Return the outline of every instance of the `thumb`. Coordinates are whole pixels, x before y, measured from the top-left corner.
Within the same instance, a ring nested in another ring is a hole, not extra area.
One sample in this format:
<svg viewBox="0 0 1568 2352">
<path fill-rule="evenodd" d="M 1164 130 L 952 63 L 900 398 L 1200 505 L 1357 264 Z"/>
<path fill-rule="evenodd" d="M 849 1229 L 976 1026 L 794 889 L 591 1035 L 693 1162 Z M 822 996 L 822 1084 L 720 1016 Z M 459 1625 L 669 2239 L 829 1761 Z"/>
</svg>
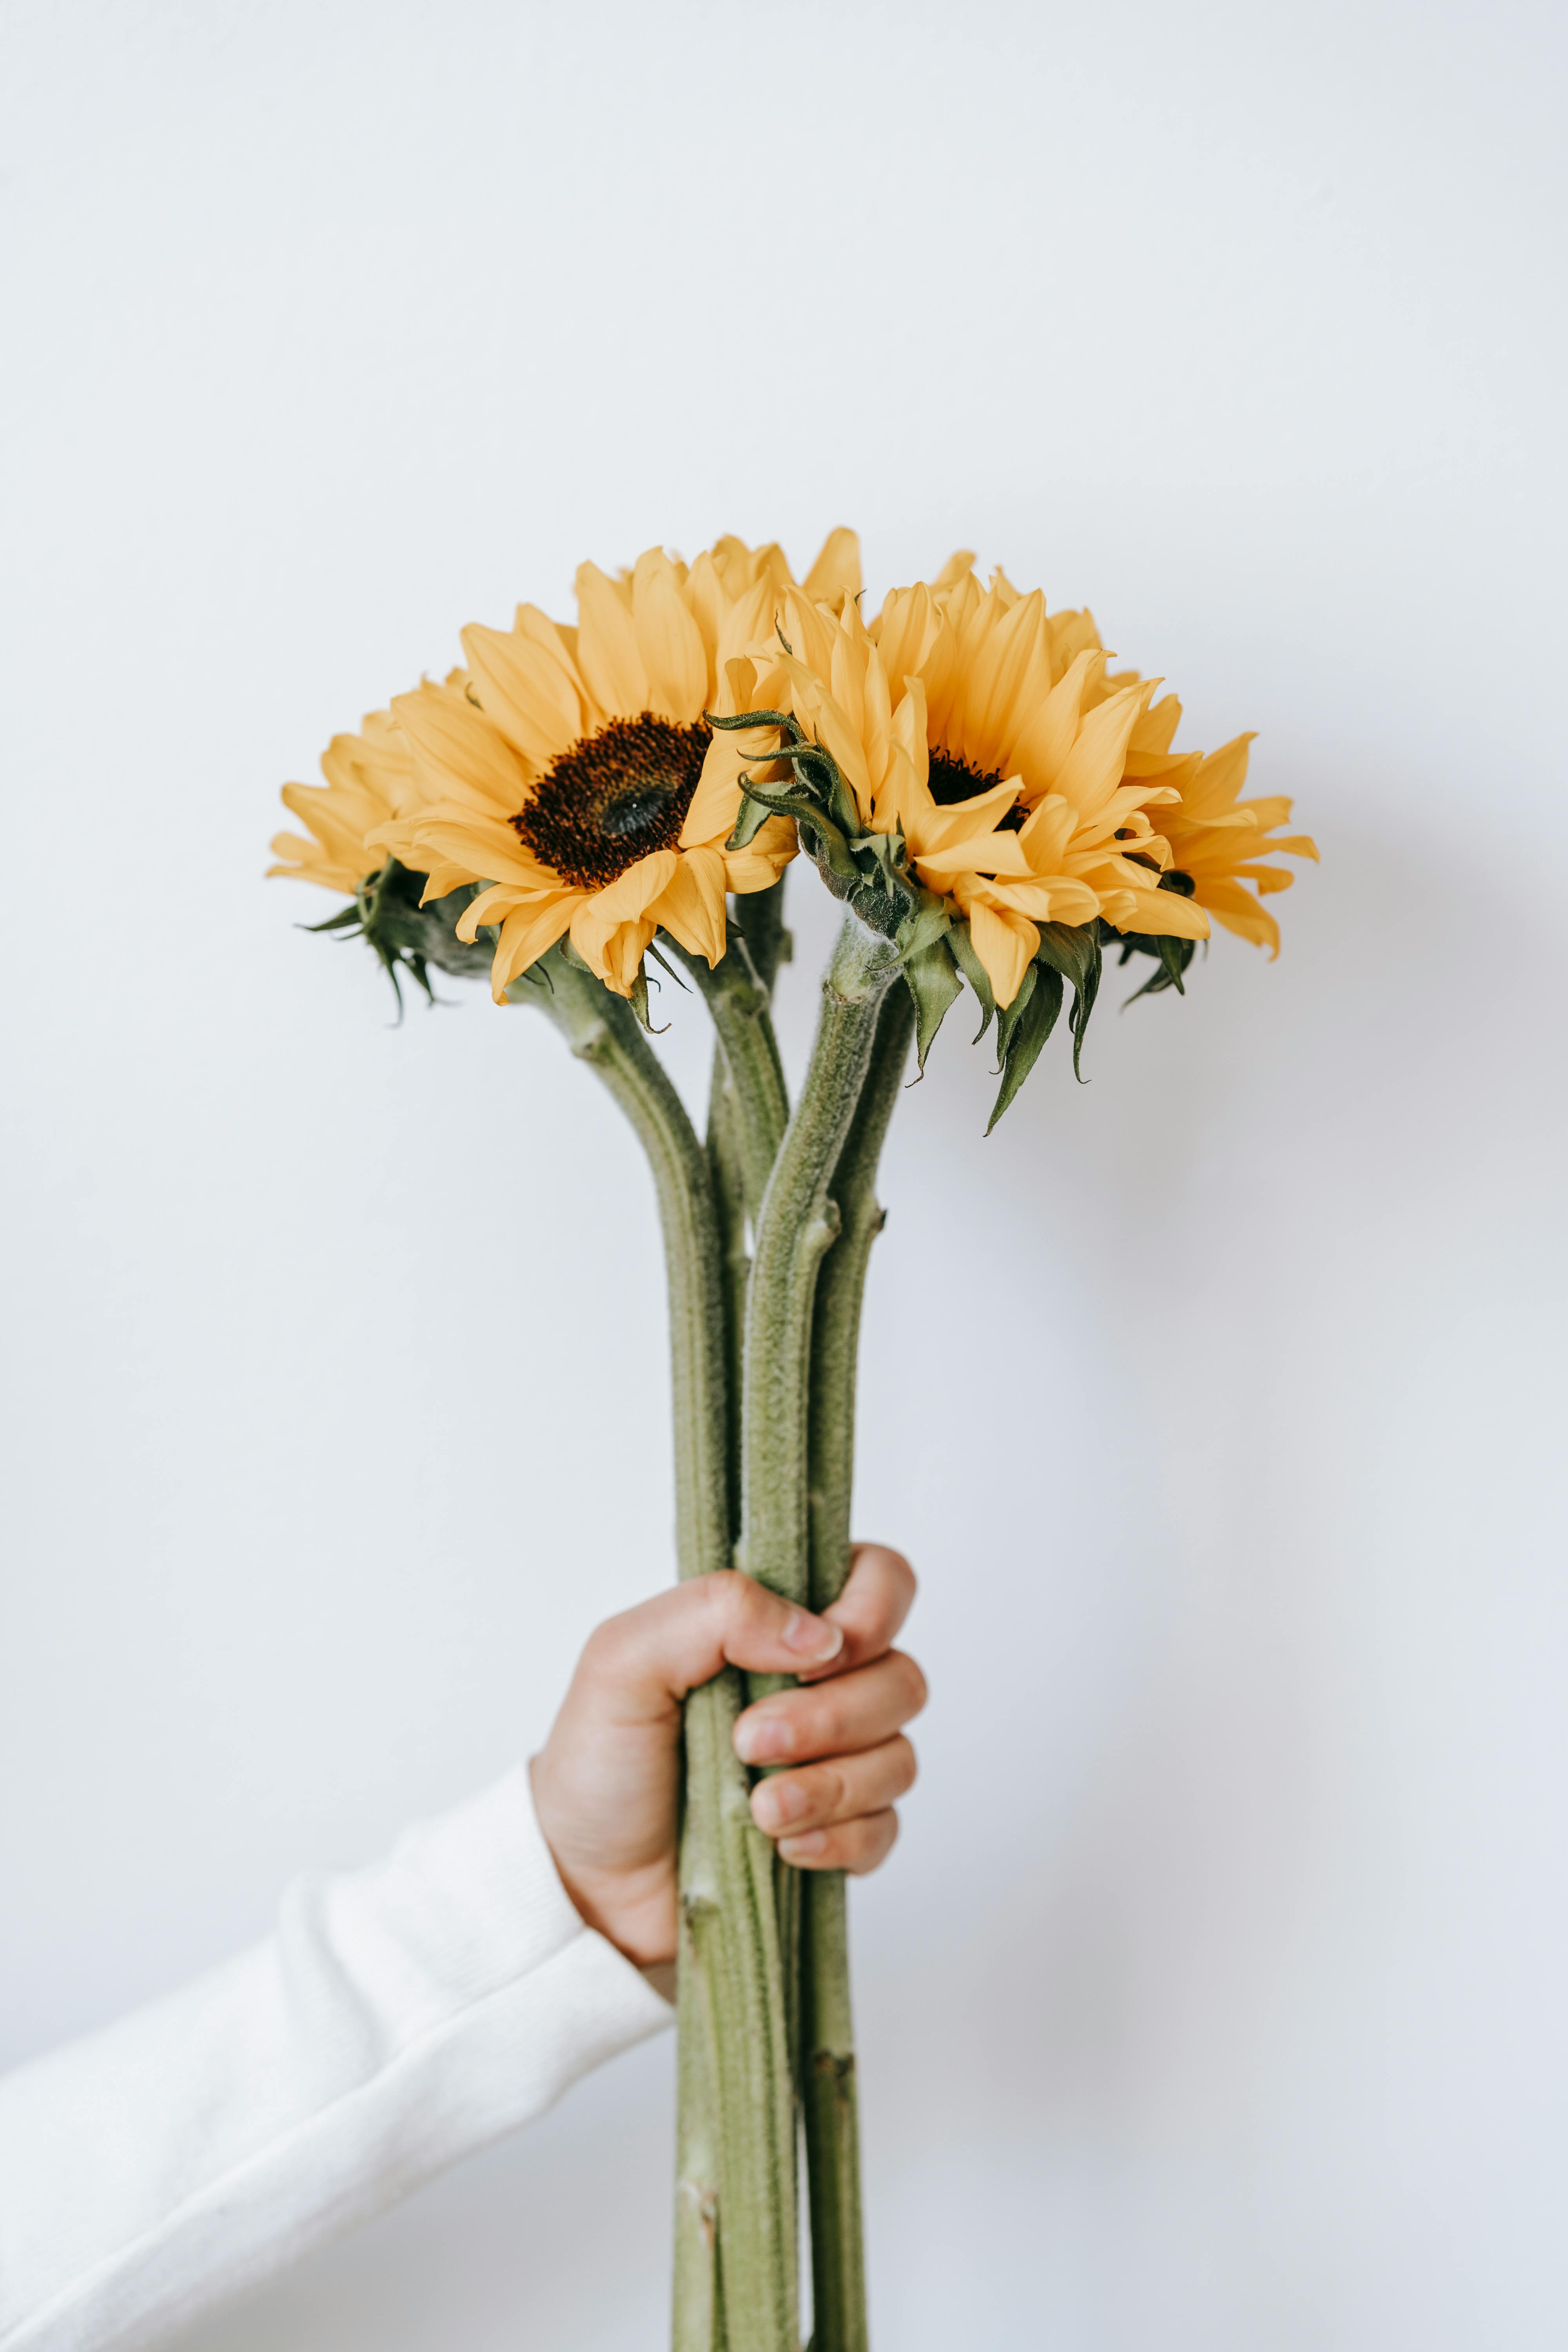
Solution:
<svg viewBox="0 0 1568 2352">
<path fill-rule="evenodd" d="M 844 1629 L 782 1599 L 742 1573 L 731 1570 L 689 1580 L 603 1623 L 592 1637 L 582 1664 L 597 1682 L 612 1686 L 623 1709 L 658 1714 L 731 1664 L 753 1672 L 795 1674 L 829 1663 L 844 1648 Z"/>
</svg>

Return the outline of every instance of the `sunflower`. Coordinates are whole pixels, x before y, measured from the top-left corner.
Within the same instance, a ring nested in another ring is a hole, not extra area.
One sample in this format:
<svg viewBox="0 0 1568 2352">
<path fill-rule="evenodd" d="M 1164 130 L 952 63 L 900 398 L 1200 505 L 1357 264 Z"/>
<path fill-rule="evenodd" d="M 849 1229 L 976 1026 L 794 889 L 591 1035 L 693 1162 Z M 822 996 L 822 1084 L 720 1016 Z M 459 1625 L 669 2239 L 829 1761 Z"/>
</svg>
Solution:
<svg viewBox="0 0 1568 2352">
<path fill-rule="evenodd" d="M 1280 853 L 1317 861 L 1320 854 L 1311 836 L 1279 835 L 1291 814 L 1292 799 L 1279 794 L 1242 801 L 1237 797 L 1247 775 L 1252 734 L 1243 734 L 1206 757 L 1194 753 L 1164 768 L 1161 780 L 1180 791 L 1177 805 L 1160 811 L 1159 829 L 1170 853 L 1172 871 L 1190 878 L 1193 898 L 1226 929 L 1279 955 L 1280 940 L 1278 922 L 1259 899 L 1290 887 L 1296 877 L 1288 869 L 1266 861 Z M 1148 714 L 1155 721 L 1168 711 L 1168 726 L 1173 734 L 1181 711 L 1174 697 L 1165 697 Z"/>
<path fill-rule="evenodd" d="M 1145 811 L 1175 796 L 1157 777 L 1126 781 L 1127 758 L 1154 688 L 1141 682 L 1119 686 L 1091 706 L 1089 690 L 1103 675 L 1103 653 L 1058 646 L 1039 593 L 1020 597 L 1002 582 L 987 593 L 952 566 L 932 584 L 895 592 L 868 632 L 852 597 L 842 597 L 836 619 L 800 591 L 784 591 L 778 602 L 790 709 L 837 761 L 868 831 L 901 832 L 919 880 L 957 905 L 999 1006 L 1011 1004 L 1040 945 L 1040 923 L 1083 927 L 1100 916 L 1122 929 L 1193 939 L 1208 935 L 1208 919 L 1186 898 L 1159 887 L 1167 855 Z"/>
<path fill-rule="evenodd" d="M 732 745 L 713 738 L 702 713 L 734 709 L 735 679 L 755 678 L 743 649 L 765 640 L 780 592 L 852 601 L 859 581 L 854 534 L 834 532 L 798 592 L 779 551 L 723 539 L 689 568 L 654 548 L 615 580 L 589 562 L 577 571 L 578 626 L 569 629 L 524 604 L 509 632 L 471 625 L 461 634 L 469 666 L 463 689 L 426 685 L 394 702 L 394 718 L 409 743 L 423 805 L 378 829 L 375 842 L 426 877 L 426 901 L 474 882 L 484 885 L 458 922 L 458 937 L 471 941 L 481 925 L 500 927 L 491 973 L 495 998 L 563 935 L 605 983 L 625 997 L 633 993 L 646 950 L 661 924 L 689 951 L 715 963 L 726 950 L 725 896 L 769 887 L 795 851 L 793 825 L 772 819 L 743 851 L 725 846 L 741 806 L 741 788 Z"/>
<path fill-rule="evenodd" d="M 285 784 L 280 793 L 285 805 L 308 827 L 310 838 L 288 832 L 276 835 L 270 845 L 278 861 L 267 873 L 303 880 L 352 896 L 385 864 L 385 848 L 367 843 L 367 835 L 392 820 L 407 814 L 418 802 L 419 786 L 411 749 L 389 710 L 368 713 L 360 733 L 335 735 L 320 761 L 325 785 Z M 459 686 L 462 673 L 455 673 L 448 686 Z"/>
<path fill-rule="evenodd" d="M 1183 712 L 1179 698 L 1170 695 L 1146 701 L 1128 740 L 1125 775 L 1128 783 L 1146 779 L 1176 797 L 1159 810 L 1156 828 L 1171 883 L 1186 877 L 1192 900 L 1228 930 L 1279 953 L 1279 924 L 1258 900 L 1289 887 L 1295 877 L 1288 869 L 1264 861 L 1279 853 L 1318 860 L 1317 845 L 1309 835 L 1278 835 L 1291 815 L 1292 801 L 1282 795 L 1241 802 L 1237 796 L 1246 779 L 1252 733 L 1240 735 L 1214 753 L 1175 753 L 1171 747 Z M 1047 621 L 1054 670 L 1062 677 L 1079 657 L 1087 657 L 1082 708 L 1090 712 L 1113 696 L 1146 685 L 1136 670 L 1110 671 L 1092 614 L 1086 610 L 1056 614 Z M 954 557 L 933 584 L 933 591 L 956 640 L 984 600 L 966 551 Z M 1006 609 L 1023 601 L 1000 570 L 990 593 Z M 901 624 L 905 637 L 918 616 L 906 608 L 892 616 L 895 638 Z M 1123 930 L 1158 931 L 1160 926 L 1123 920 L 1106 913 Z M 879 631 L 887 655 L 889 615 L 886 609 Z"/>
</svg>

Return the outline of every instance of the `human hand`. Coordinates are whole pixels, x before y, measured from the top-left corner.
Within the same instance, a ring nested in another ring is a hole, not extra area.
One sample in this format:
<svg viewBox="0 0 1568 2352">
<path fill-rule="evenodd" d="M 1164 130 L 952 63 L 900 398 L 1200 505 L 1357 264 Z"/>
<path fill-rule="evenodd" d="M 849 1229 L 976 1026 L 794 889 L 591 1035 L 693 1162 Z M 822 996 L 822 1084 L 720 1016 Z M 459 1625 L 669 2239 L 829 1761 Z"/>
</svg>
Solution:
<svg viewBox="0 0 1568 2352">
<path fill-rule="evenodd" d="M 583 1917 L 642 1968 L 674 1958 L 678 1928 L 677 1834 L 681 1699 L 729 1663 L 754 1672 L 796 1674 L 805 1686 L 773 1694 L 743 1711 L 735 1726 L 735 1750 L 748 1765 L 788 1766 L 759 1781 L 752 1794 L 752 1818 L 797 1867 L 870 1872 L 885 1859 L 898 1832 L 893 1803 L 915 1780 L 915 1752 L 900 1728 L 924 1706 L 927 1685 L 915 1661 L 890 1645 L 915 1597 L 915 1576 L 904 1559 L 883 1546 L 858 1546 L 842 1598 L 820 1617 L 792 1606 L 734 1570 L 689 1580 L 601 1624 L 589 1638 L 548 1741 L 531 1767 L 536 1813 L 566 1890 Z"/>
</svg>

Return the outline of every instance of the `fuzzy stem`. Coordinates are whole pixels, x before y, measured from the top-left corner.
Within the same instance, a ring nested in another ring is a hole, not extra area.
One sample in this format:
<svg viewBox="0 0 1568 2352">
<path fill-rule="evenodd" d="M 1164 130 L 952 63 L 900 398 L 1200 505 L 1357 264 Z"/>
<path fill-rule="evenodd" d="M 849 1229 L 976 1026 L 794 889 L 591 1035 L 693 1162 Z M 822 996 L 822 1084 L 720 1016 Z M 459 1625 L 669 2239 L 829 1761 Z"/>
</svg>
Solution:
<svg viewBox="0 0 1568 2352">
<path fill-rule="evenodd" d="M 840 1215 L 830 1185 L 869 1066 L 881 1003 L 899 967 L 892 945 L 849 917 L 843 926 L 823 982 L 823 1009 L 805 1087 L 774 1161 L 757 1225 L 747 1310 L 743 1401 L 743 1565 L 750 1575 L 787 1598 L 805 1602 L 809 1583 L 807 1407 L 812 1314 L 819 1264 L 839 1232 Z"/>
<path fill-rule="evenodd" d="M 769 990 L 754 968 L 742 931 L 731 927 L 726 953 L 715 968 L 664 934 L 660 942 L 693 977 L 708 1005 L 722 1056 L 729 1103 L 731 1144 L 742 1170 L 746 1211 L 755 1223 L 789 1115 L 782 1064 L 771 1019 Z"/>
<path fill-rule="evenodd" d="M 737 1540 L 741 1531 L 741 1464 L 739 1401 L 742 1391 L 745 1300 L 750 1270 L 743 1177 L 736 1130 L 738 1115 L 721 1045 L 715 1044 L 710 1080 L 707 1150 L 721 1232 L 722 1287 L 730 1409 L 727 1418 L 727 1462 L 731 1536 Z"/>
<path fill-rule="evenodd" d="M 914 1003 L 907 987 L 895 986 L 882 1003 L 868 1073 L 831 1181 L 842 1227 L 818 1274 L 812 1334 L 809 1461 L 810 1606 L 820 1612 L 839 1597 L 848 1572 L 858 1330 L 866 1273 L 872 1244 L 885 1220 L 874 1196 L 878 1162 L 902 1079 L 914 1024 Z M 868 2336 L 858 2151 L 858 2102 L 849 1982 L 846 1884 L 842 1873 L 802 1874 L 801 1965 L 803 2020 L 803 2097 L 808 2173 L 815 2321 L 812 2352 L 867 2352 Z"/>
<path fill-rule="evenodd" d="M 847 918 L 825 976 L 818 1032 L 801 1098 L 777 1151 L 756 1224 L 754 1256 L 748 1287 L 742 1405 L 742 1564 L 749 1574 L 786 1598 L 805 1601 L 809 1581 L 807 1494 L 808 1390 L 812 1311 L 819 1263 L 838 1232 L 838 1215 L 829 1187 L 868 1066 L 880 1003 L 898 967 L 890 944 Z M 774 2152 L 775 2230 L 770 2243 L 753 2253 L 770 2277 L 788 2280 L 788 2326 L 794 2328 L 798 2255 L 795 2163 L 799 2048 L 798 1874 L 776 1860 L 758 1832 L 757 1863 L 771 1874 L 784 1971 L 780 2012 L 769 2020 L 766 2129 Z M 725 2305 L 736 2341 L 730 2233 L 724 2239 Z M 760 1675 L 748 1680 L 751 1697 L 784 1686 L 786 1677 Z"/>
<path fill-rule="evenodd" d="M 725 2326 L 721 2231 L 733 2233 L 740 2247 L 770 2224 L 769 2153 L 754 2126 L 756 2084 L 746 2078 L 763 2020 L 783 2014 L 784 1998 L 771 1882 L 759 1874 L 746 1772 L 734 1755 L 731 1734 L 742 1700 L 740 1675 L 730 1668 L 689 1696 L 684 1712 L 686 1788 L 680 1845 L 680 2062 L 673 2339 L 678 2352 L 797 2352 L 793 2336 Z M 668 1281 L 675 1427 L 678 1560 L 683 1579 L 731 1566 L 725 1346 L 721 1241 L 709 1160 L 672 1085 L 626 1004 L 556 950 L 526 992 L 603 1079 L 636 1128 L 652 1165 L 664 1234 Z"/>
<path fill-rule="evenodd" d="M 708 1159 L 672 1083 L 626 1003 L 557 949 L 544 961 L 542 982 L 529 987 L 525 1000 L 547 1013 L 576 1055 L 593 1067 L 624 1110 L 645 1147 L 654 1176 L 667 1258 L 675 1430 L 677 1553 L 681 1579 L 731 1566 L 726 1461 L 727 1386 L 720 1272 L 720 1239 Z"/>
</svg>

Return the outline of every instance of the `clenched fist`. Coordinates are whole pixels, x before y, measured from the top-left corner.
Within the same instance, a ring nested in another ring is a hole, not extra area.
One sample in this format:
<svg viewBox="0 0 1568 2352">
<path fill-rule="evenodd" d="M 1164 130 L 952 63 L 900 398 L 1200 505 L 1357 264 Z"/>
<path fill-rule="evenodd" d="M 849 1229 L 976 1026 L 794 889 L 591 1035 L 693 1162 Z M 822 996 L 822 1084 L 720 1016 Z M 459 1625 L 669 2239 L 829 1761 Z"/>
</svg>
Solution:
<svg viewBox="0 0 1568 2352">
<path fill-rule="evenodd" d="M 600 1625 L 587 1642 L 546 1746 L 531 1765 L 537 1815 L 567 1891 L 583 1917 L 642 1968 L 671 1960 L 678 1946 L 677 1820 L 681 1700 L 728 1663 L 753 1672 L 795 1674 L 805 1686 L 768 1696 L 741 1715 L 734 1731 L 736 1751 L 747 1765 L 777 1767 L 752 1790 L 752 1817 L 795 1866 L 867 1873 L 885 1859 L 898 1832 L 894 1804 L 915 1780 L 915 1753 L 902 1728 L 925 1705 L 926 1681 L 912 1658 L 890 1646 L 915 1597 L 915 1576 L 903 1557 L 881 1546 L 858 1546 L 843 1596 L 821 1618 L 784 1601 L 737 1571 L 687 1581 Z"/>
</svg>

